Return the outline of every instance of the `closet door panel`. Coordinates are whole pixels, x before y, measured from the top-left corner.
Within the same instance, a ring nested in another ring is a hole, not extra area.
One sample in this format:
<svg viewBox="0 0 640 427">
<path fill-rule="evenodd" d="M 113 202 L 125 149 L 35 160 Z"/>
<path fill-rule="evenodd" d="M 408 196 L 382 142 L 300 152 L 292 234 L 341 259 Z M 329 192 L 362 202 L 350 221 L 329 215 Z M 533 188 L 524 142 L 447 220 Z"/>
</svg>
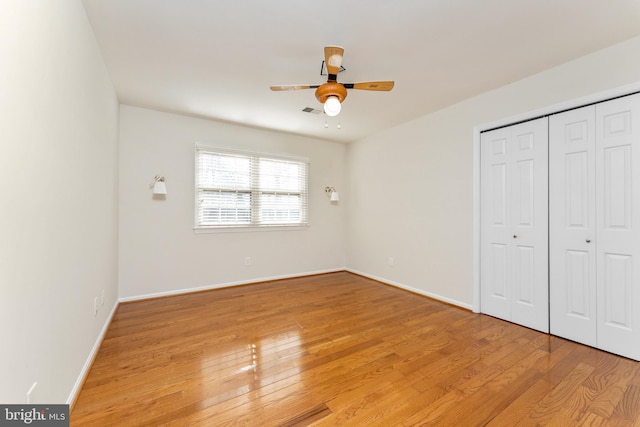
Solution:
<svg viewBox="0 0 640 427">
<path fill-rule="evenodd" d="M 604 275 L 603 289 L 604 293 L 603 316 L 602 322 L 606 325 L 613 328 L 621 328 L 624 330 L 631 330 L 633 327 L 632 304 L 631 306 L 633 292 L 632 273 L 632 257 L 623 255 L 611 254 L 604 254 Z"/>
<path fill-rule="evenodd" d="M 531 228 L 534 224 L 534 202 L 533 197 L 535 188 L 534 187 L 534 161 L 530 159 L 519 161 L 515 163 L 515 184 L 513 194 L 513 214 L 514 226 L 518 228 Z"/>
<path fill-rule="evenodd" d="M 545 332 L 549 332 L 548 301 L 548 118 L 541 118 L 510 127 L 514 169 L 512 176 L 512 205 L 513 273 L 512 322 Z"/>
<path fill-rule="evenodd" d="M 500 163 L 491 165 L 491 181 L 492 191 L 491 195 L 492 199 L 490 215 L 490 222 L 491 226 L 503 232 L 507 224 L 507 164 L 502 162 Z"/>
<path fill-rule="evenodd" d="M 509 209 L 510 203 L 510 182 L 508 178 L 511 168 L 508 160 L 509 156 L 507 144 L 508 138 L 508 131 L 502 129 L 483 134 L 481 141 L 481 221 L 482 225 L 481 238 L 481 300 L 482 312 L 500 318 L 507 320 L 511 319 L 510 304 L 511 293 L 510 286 L 511 266 L 510 246 L 511 242 L 510 229 L 511 213 Z"/>
<path fill-rule="evenodd" d="M 592 271 L 593 262 L 590 262 L 589 252 L 583 251 L 576 251 L 566 250 L 566 259 L 562 260 L 565 264 L 566 270 L 566 280 L 564 292 L 566 293 L 566 305 L 564 313 L 582 320 L 595 319 L 595 309 L 593 297 L 589 292 L 590 271 Z M 596 332 L 594 327 L 592 332 Z"/>
<path fill-rule="evenodd" d="M 604 177 L 603 191 L 604 213 L 604 229 L 611 231 L 618 230 L 622 231 L 631 229 L 631 205 L 632 201 L 631 194 L 632 177 L 631 160 L 631 145 L 617 146 L 604 149 L 603 171 Z"/>
<path fill-rule="evenodd" d="M 534 305 L 535 283 L 535 248 L 522 245 L 515 245 L 514 268 L 515 277 L 514 288 L 514 303 L 517 305 L 523 305 L 528 308 Z"/>
<path fill-rule="evenodd" d="M 549 122 L 549 162 L 550 270 L 550 333 L 592 346 L 597 344 L 596 323 L 596 244 L 595 156 L 595 106 L 591 106 L 550 116 Z"/>
<path fill-rule="evenodd" d="M 545 118 L 483 133 L 481 140 L 481 312 L 548 333 L 548 216 L 547 119 Z"/>
<path fill-rule="evenodd" d="M 617 354 L 640 360 L 640 171 L 640 95 L 636 94 L 601 103 L 596 106 L 596 124 L 598 131 L 596 142 L 596 163 L 598 208 L 597 241 L 598 321 L 598 347 Z"/>
<path fill-rule="evenodd" d="M 574 230 L 588 230 L 590 226 L 593 227 L 590 211 L 595 200 L 594 189 L 593 184 L 589 182 L 589 178 L 593 179 L 595 172 L 593 167 L 593 149 L 590 154 L 586 148 L 578 152 L 574 152 L 566 153 L 564 159 L 564 188 L 562 189 L 567 199 L 564 203 L 565 209 L 564 226 Z"/>
</svg>

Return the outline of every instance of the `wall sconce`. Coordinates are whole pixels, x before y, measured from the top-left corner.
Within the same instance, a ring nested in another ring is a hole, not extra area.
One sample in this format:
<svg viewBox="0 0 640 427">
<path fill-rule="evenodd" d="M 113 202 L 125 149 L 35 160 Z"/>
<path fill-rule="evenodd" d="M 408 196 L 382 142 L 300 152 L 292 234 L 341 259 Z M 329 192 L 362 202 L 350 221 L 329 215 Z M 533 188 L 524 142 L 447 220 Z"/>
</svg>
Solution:
<svg viewBox="0 0 640 427">
<path fill-rule="evenodd" d="M 325 187 L 325 192 L 328 194 L 330 194 L 330 201 L 333 202 L 338 202 L 339 200 L 339 195 L 337 191 L 336 191 L 334 187 Z"/>
<path fill-rule="evenodd" d="M 156 195 L 166 195 L 167 193 L 165 182 L 165 178 L 164 176 L 156 175 L 153 182 L 151 183 L 149 187 L 154 189 L 153 190 L 153 194 Z"/>
</svg>

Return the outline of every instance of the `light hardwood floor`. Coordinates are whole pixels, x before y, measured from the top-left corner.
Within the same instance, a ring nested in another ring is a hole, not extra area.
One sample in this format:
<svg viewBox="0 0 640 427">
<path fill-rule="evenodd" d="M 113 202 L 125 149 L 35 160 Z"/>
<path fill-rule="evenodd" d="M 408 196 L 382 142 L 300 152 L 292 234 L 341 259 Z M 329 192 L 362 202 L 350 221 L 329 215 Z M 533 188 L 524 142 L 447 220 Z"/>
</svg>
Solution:
<svg viewBox="0 0 640 427">
<path fill-rule="evenodd" d="M 336 425 L 379 426 L 552 426 L 589 425 L 640 426 L 640 363 L 492 318 L 448 305 L 345 272 L 340 272 L 123 304 L 117 312 L 71 414 L 71 426 L 228 426 L 331 426 Z"/>
</svg>

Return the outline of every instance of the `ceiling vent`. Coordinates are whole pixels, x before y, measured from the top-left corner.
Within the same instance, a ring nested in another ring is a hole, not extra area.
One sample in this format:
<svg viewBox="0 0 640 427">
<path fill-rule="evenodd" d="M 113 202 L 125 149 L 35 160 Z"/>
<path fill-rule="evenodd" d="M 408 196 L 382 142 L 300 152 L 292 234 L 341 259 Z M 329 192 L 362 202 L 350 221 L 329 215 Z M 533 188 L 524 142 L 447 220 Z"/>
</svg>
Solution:
<svg viewBox="0 0 640 427">
<path fill-rule="evenodd" d="M 322 110 L 315 109 L 311 107 L 306 107 L 302 109 L 302 111 L 307 113 L 318 114 L 322 113 Z"/>
</svg>

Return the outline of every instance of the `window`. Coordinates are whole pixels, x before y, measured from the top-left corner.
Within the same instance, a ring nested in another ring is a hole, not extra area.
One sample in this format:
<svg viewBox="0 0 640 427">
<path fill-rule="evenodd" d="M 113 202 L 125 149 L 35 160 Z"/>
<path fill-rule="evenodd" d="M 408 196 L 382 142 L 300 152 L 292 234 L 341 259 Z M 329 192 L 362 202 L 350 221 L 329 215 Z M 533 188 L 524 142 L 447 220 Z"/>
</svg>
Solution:
<svg viewBox="0 0 640 427">
<path fill-rule="evenodd" d="M 229 151 L 196 145 L 196 229 L 246 227 L 303 226 L 308 225 L 307 193 L 308 165 L 305 160 L 253 153 Z"/>
</svg>

